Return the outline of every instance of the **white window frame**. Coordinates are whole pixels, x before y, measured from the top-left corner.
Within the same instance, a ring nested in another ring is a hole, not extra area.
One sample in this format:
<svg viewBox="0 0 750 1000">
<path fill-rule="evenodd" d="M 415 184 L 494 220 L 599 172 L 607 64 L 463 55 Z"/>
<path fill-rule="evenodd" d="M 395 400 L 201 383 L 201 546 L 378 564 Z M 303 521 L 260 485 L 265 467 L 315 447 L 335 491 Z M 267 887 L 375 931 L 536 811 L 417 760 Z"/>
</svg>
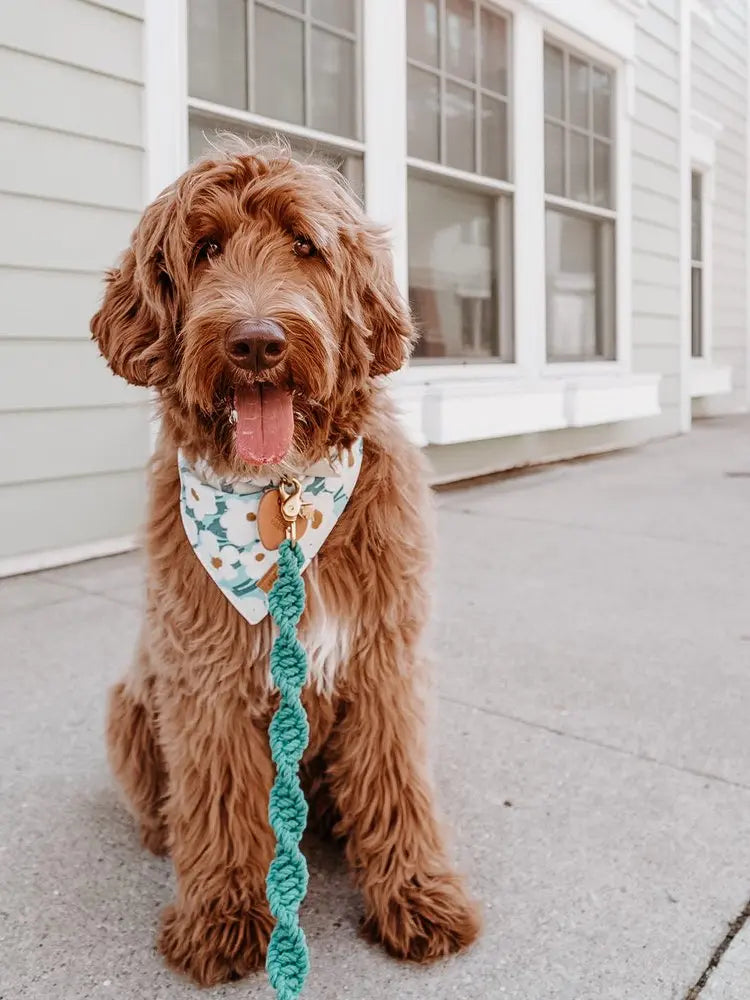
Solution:
<svg viewBox="0 0 750 1000">
<path fill-rule="evenodd" d="M 460 190 L 480 194 L 509 197 L 511 205 L 511 260 L 515 261 L 515 247 L 514 243 L 517 215 L 515 207 L 515 186 L 516 164 L 514 154 L 514 140 L 516 103 L 513 89 L 516 84 L 513 29 L 513 4 L 506 4 L 499 0 L 481 0 L 484 6 L 495 9 L 507 18 L 509 64 L 508 87 L 505 103 L 507 110 L 507 147 L 509 180 L 503 180 L 480 173 L 458 169 L 444 164 L 406 155 L 407 189 L 409 175 L 439 182 L 443 180 L 457 184 Z M 518 376 L 515 300 L 517 281 L 513 264 L 512 292 L 514 308 L 511 318 L 511 331 L 513 360 L 508 361 L 499 356 L 482 359 L 448 357 L 437 360 L 413 358 L 414 379 L 430 379 L 436 370 L 454 378 L 471 378 L 480 375 Z M 502 308 L 498 296 L 496 323 L 496 332 L 500 349 L 500 312 Z M 445 86 L 445 66 L 439 69 L 440 90 L 443 95 Z M 407 282 L 401 289 L 408 298 L 408 235 L 405 251 L 407 258 Z M 404 26 L 406 22 L 406 0 L 400 0 L 394 6 L 402 6 Z M 444 112 L 440 116 L 441 150 L 444 137 Z M 495 240 L 502 239 L 500 227 L 498 223 L 495 227 Z M 478 80 L 474 86 L 476 95 L 481 92 L 481 84 Z M 407 104 L 407 91 L 405 87 L 401 100 Z M 503 291 L 498 279 L 498 293 Z M 475 130 L 475 152 L 478 138 Z"/>
<path fill-rule="evenodd" d="M 700 178 L 701 236 L 700 242 L 701 298 L 701 346 L 702 350 L 700 355 L 692 355 L 692 301 L 691 305 L 691 361 L 709 362 L 711 357 L 712 341 L 712 302 L 713 298 L 712 239 L 712 224 L 714 192 L 714 170 L 692 159 L 691 164 L 691 202 L 690 207 L 692 228 L 692 175 L 696 174 Z M 692 229 L 691 230 L 691 273 L 693 268 L 695 259 L 692 254 Z"/>
<path fill-rule="evenodd" d="M 545 217 L 547 208 L 566 210 L 573 216 L 588 221 L 606 220 L 614 223 L 615 245 L 615 266 L 612 278 L 615 298 L 614 333 L 614 358 L 590 358 L 570 361 L 562 360 L 546 361 L 546 370 L 556 373 L 566 372 L 573 366 L 577 366 L 577 370 L 612 370 L 619 360 L 622 340 L 617 306 L 620 293 L 617 266 L 620 256 L 618 241 L 619 222 L 617 177 L 622 168 L 618 161 L 619 117 L 617 112 L 619 91 L 622 85 L 618 65 L 594 56 L 579 44 L 572 45 L 562 42 L 558 32 L 554 35 L 545 33 L 544 42 L 563 54 L 564 66 L 568 66 L 571 57 L 580 59 L 593 66 L 609 71 L 612 75 L 613 86 L 610 143 L 610 181 L 613 206 L 606 207 L 546 192 L 545 181 Z M 569 147 L 566 142 L 564 154 L 565 172 L 569 170 Z M 594 183 L 593 171 L 594 167 L 593 156 L 589 155 L 590 185 Z M 566 121 L 563 127 L 565 134 L 576 128 L 571 122 Z M 569 69 L 564 69 L 564 82 L 569 86 Z M 547 359 L 549 354 L 549 339 L 545 337 L 545 349 Z M 553 119 L 554 124 L 562 125 L 559 119 Z M 545 111 L 545 126 L 549 117 Z M 563 108 L 564 118 L 568 112 Z M 546 148 L 544 152 L 546 166 Z"/>
<path fill-rule="evenodd" d="M 716 141 L 722 130 L 720 123 L 693 110 L 690 117 L 690 141 L 689 145 L 690 175 L 697 172 L 701 178 L 701 211 L 702 299 L 701 331 L 702 353 L 699 357 L 692 356 L 691 345 L 692 341 L 691 304 L 685 335 L 688 341 L 688 385 L 691 399 L 725 394 L 731 391 L 732 381 L 731 365 L 718 365 L 714 362 L 713 299 L 713 209 L 715 194 Z M 692 213 L 692 194 L 688 204 L 688 212 Z M 685 221 L 690 228 L 692 215 Z M 692 241 L 690 256 L 692 272 Z"/>
<path fill-rule="evenodd" d="M 496 0 L 499 11 L 509 16 L 511 41 L 510 122 L 511 183 L 469 174 L 464 179 L 472 186 L 513 195 L 513 263 L 514 361 L 417 363 L 394 376 L 392 383 L 412 438 L 420 443 L 443 443 L 610 422 L 658 414 L 658 376 L 631 374 L 631 126 L 636 17 L 646 0 L 597 0 L 597 4 L 583 4 L 578 0 Z M 616 361 L 546 363 L 544 234 L 545 228 L 543 55 L 545 35 L 614 70 L 615 84 L 616 308 Z M 407 171 L 420 163 L 407 157 L 406 48 L 406 0 L 362 0 L 363 142 L 350 140 L 187 97 L 187 0 L 145 0 L 146 72 L 147 195 L 152 198 L 186 168 L 188 161 L 188 108 L 251 127 L 275 130 L 329 147 L 364 155 L 365 201 L 369 215 L 391 228 L 396 278 L 405 297 L 408 292 L 407 212 Z M 429 173 L 462 179 L 462 172 L 429 164 Z M 459 416 L 466 406 L 471 420 Z"/>
</svg>

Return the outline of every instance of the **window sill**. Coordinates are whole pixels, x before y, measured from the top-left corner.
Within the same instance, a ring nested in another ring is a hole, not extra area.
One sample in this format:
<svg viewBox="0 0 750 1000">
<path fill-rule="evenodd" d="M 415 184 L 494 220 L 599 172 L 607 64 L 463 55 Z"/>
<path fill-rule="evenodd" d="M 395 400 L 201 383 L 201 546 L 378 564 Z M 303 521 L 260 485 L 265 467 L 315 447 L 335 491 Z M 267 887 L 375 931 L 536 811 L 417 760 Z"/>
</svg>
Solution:
<svg viewBox="0 0 750 1000">
<path fill-rule="evenodd" d="M 718 366 L 699 358 L 693 358 L 690 363 L 689 376 L 690 397 L 695 398 L 728 394 L 732 388 L 732 372 L 730 366 Z"/>
<path fill-rule="evenodd" d="M 409 437 L 419 445 L 441 445 L 611 423 L 657 415 L 660 411 L 658 393 L 659 375 L 634 375 L 621 372 L 534 378 L 520 374 L 516 366 L 503 366 L 503 372 L 470 377 L 463 372 L 456 378 L 457 367 L 441 376 L 433 369 L 427 373 L 414 366 L 392 380 L 392 390 Z"/>
</svg>

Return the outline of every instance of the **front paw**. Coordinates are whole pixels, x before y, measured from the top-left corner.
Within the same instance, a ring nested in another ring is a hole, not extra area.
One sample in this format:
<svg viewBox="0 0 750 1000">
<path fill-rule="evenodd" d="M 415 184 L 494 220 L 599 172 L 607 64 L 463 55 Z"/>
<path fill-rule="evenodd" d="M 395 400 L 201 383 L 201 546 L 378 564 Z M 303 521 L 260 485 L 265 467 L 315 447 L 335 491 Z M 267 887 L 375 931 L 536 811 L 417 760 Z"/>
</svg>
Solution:
<svg viewBox="0 0 750 1000">
<path fill-rule="evenodd" d="M 252 971 L 263 968 L 269 939 L 273 925 L 272 917 L 266 908 L 260 906 L 248 908 L 223 908 L 216 905 L 191 910 L 174 904 L 164 909 L 158 947 L 169 965 L 176 971 L 194 980 L 200 986 L 210 986 L 242 978 Z"/>
<path fill-rule="evenodd" d="M 369 911 L 362 925 L 362 934 L 371 941 L 382 944 L 388 953 L 398 958 L 423 963 L 431 962 L 455 953 L 471 945 L 478 936 L 481 924 L 478 907 L 466 894 L 460 879 L 456 875 L 443 874 L 417 877 L 387 893 L 382 892 L 369 898 Z"/>
</svg>

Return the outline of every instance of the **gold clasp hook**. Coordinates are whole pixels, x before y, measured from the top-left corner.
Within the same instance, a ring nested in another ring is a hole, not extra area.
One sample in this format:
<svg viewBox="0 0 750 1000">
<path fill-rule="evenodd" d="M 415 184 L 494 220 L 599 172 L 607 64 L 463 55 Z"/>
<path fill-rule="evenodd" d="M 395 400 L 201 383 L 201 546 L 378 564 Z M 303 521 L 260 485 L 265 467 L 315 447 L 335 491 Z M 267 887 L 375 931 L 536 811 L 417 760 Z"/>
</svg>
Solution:
<svg viewBox="0 0 750 1000">
<path fill-rule="evenodd" d="M 279 485 L 279 492 L 281 499 L 280 508 L 282 516 L 286 522 L 286 534 L 292 545 L 296 545 L 296 522 L 302 510 L 302 490 L 301 483 L 294 477 L 282 479 Z"/>
</svg>

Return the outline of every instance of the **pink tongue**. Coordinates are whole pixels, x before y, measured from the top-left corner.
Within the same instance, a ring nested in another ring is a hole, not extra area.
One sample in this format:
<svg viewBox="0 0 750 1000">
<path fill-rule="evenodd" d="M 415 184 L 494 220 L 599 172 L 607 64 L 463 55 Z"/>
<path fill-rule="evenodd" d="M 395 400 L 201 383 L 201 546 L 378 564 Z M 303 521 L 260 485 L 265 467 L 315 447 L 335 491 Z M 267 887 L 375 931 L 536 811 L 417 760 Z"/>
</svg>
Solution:
<svg viewBox="0 0 750 1000">
<path fill-rule="evenodd" d="M 291 393 L 268 384 L 256 385 L 236 389 L 234 403 L 237 416 L 236 429 L 236 452 L 246 463 L 254 465 L 268 464 L 280 461 L 286 454 L 290 447 L 294 431 Z"/>
</svg>

